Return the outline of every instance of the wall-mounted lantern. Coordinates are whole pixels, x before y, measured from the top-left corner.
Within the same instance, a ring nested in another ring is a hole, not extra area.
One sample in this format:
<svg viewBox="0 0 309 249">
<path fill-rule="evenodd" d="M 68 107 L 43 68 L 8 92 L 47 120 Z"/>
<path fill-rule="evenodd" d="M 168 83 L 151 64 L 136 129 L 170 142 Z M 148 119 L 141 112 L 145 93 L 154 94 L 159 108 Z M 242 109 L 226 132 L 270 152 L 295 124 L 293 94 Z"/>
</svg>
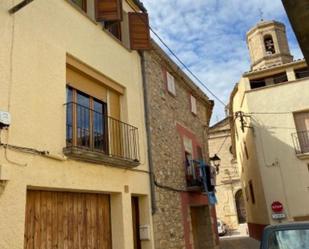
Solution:
<svg viewBox="0 0 309 249">
<path fill-rule="evenodd" d="M 209 158 L 210 160 L 211 165 L 215 167 L 216 169 L 217 174 L 219 174 L 219 169 L 221 161 L 220 157 L 216 154 L 214 156 Z"/>
</svg>

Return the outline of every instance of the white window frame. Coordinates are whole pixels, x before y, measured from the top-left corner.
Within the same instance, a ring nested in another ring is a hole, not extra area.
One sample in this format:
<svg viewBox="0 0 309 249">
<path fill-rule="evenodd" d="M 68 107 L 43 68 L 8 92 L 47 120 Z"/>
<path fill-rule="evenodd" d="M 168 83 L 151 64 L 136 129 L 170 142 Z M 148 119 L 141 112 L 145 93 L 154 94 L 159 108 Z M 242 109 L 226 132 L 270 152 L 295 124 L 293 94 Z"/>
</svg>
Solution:
<svg viewBox="0 0 309 249">
<path fill-rule="evenodd" d="M 197 103 L 196 98 L 192 95 L 190 95 L 191 112 L 196 115 L 197 115 Z"/>
<path fill-rule="evenodd" d="M 168 92 L 175 96 L 176 96 L 175 80 L 174 76 L 167 71 L 166 72 L 167 84 L 167 88 Z"/>
</svg>

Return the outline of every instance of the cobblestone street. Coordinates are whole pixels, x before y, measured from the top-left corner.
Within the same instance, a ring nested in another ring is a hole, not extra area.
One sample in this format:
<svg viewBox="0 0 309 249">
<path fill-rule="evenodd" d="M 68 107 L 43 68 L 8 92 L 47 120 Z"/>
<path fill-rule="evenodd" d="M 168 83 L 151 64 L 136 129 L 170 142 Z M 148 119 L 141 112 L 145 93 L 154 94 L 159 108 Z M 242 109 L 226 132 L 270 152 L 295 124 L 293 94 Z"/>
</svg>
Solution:
<svg viewBox="0 0 309 249">
<path fill-rule="evenodd" d="M 228 237 L 224 238 L 221 238 L 220 241 L 220 248 L 223 249 L 258 249 L 259 247 L 259 242 L 251 238 L 247 237 Z"/>
</svg>

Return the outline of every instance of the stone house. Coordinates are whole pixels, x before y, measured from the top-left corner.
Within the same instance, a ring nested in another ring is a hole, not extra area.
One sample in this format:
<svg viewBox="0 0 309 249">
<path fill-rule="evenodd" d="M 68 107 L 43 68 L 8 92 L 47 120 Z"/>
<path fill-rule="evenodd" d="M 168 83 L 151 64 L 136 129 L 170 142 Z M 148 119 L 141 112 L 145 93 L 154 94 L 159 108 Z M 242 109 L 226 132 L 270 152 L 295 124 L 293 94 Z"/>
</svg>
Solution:
<svg viewBox="0 0 309 249">
<path fill-rule="evenodd" d="M 209 203 L 207 196 L 202 191 L 200 183 L 195 177 L 198 171 L 194 160 L 202 160 L 209 161 L 208 148 L 208 128 L 213 106 L 213 102 L 203 93 L 165 53 L 156 43 L 152 41 L 152 50 L 144 52 L 144 64 L 146 88 L 147 122 L 149 126 L 149 149 L 151 160 L 150 165 L 153 171 L 155 199 L 154 198 L 153 214 L 155 249 L 207 249 L 218 247 L 215 207 Z"/>
<path fill-rule="evenodd" d="M 0 129 L 1 133 L 0 154 L 0 249 L 72 248 L 77 249 L 93 248 L 102 249 L 153 249 L 152 223 L 145 124 L 140 50 L 150 48 L 147 14 L 138 0 L 96 0 L 70 1 L 64 0 L 48 1 L 44 0 L 22 1 L 1 0 L 0 5 L 0 31 L 1 35 L 0 58 L 0 108 L 1 112 Z"/>
<path fill-rule="evenodd" d="M 217 175 L 217 181 L 216 192 L 218 200 L 218 204 L 216 206 L 217 217 L 228 225 L 229 232 L 234 232 L 231 230 L 239 230 L 235 233 L 246 233 L 246 225 L 242 225 L 244 228 L 244 232 L 239 225 L 246 223 L 246 218 L 244 202 L 239 173 L 237 163 L 233 155 L 230 124 L 229 116 L 211 126 L 209 129 L 209 150 L 210 156 L 218 155 L 221 160 L 219 171 Z"/>
<path fill-rule="evenodd" d="M 274 21 L 263 21 L 254 26 L 247 34 L 247 39 L 251 60 L 251 70 L 243 74 L 239 82 L 235 87 L 231 95 L 230 111 L 233 115 L 231 125 L 233 142 L 245 198 L 249 235 L 259 240 L 264 227 L 269 224 L 276 224 L 280 222 L 301 221 L 308 221 L 309 217 L 308 176 L 309 178 L 308 163 L 309 145 L 308 141 L 309 119 L 309 69 L 304 60 L 293 61 L 289 48 L 284 24 Z M 272 209 L 272 205 L 284 207 L 279 213 Z"/>
</svg>

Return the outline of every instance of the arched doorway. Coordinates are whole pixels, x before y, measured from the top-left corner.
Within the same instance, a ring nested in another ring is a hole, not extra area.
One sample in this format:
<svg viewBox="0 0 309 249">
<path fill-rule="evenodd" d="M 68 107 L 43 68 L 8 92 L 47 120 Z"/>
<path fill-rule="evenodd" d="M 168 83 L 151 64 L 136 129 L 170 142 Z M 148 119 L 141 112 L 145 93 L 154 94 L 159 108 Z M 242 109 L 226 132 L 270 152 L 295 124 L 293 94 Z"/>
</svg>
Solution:
<svg viewBox="0 0 309 249">
<path fill-rule="evenodd" d="M 243 193 L 241 189 L 237 191 L 235 195 L 235 200 L 236 204 L 237 214 L 239 224 L 246 223 L 246 215 L 245 204 L 244 202 Z"/>
</svg>

